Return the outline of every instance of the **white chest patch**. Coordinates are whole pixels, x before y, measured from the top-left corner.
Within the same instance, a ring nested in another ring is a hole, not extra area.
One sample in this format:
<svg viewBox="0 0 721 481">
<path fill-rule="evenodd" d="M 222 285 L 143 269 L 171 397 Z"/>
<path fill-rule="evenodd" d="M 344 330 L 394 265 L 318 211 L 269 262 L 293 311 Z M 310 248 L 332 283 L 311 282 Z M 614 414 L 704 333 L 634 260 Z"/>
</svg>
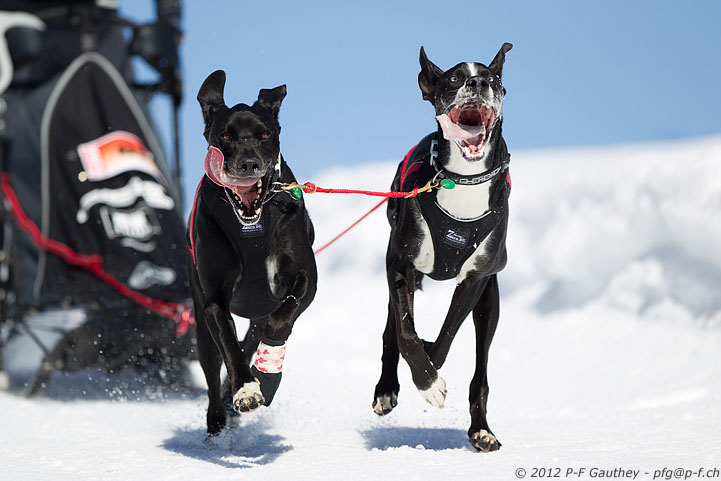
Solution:
<svg viewBox="0 0 721 481">
<path fill-rule="evenodd" d="M 278 261 L 276 257 L 269 256 L 266 261 L 266 269 L 268 278 L 268 282 L 271 291 L 274 296 L 278 297 L 278 286 L 275 279 L 278 272 Z"/>
<path fill-rule="evenodd" d="M 467 276 L 470 271 L 474 269 L 478 260 L 484 258 L 487 254 L 487 247 L 489 242 L 490 234 L 478 246 L 474 252 L 466 261 L 462 266 L 456 280 L 459 285 Z"/>
<path fill-rule="evenodd" d="M 477 219 L 487 212 L 489 208 L 489 196 L 490 182 L 472 186 L 466 185 L 456 185 L 455 189 L 447 190 L 443 189 L 437 192 L 437 200 L 438 204 L 447 214 L 458 219 L 468 220 Z"/>
</svg>

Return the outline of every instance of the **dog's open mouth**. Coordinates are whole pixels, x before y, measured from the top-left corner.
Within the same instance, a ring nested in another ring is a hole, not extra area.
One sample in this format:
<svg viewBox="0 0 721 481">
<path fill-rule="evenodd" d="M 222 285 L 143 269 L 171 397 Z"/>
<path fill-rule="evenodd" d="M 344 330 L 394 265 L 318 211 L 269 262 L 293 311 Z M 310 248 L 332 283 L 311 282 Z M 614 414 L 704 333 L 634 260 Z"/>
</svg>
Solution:
<svg viewBox="0 0 721 481">
<path fill-rule="evenodd" d="M 470 160 L 476 160 L 483 157 L 486 144 L 496 119 L 496 114 L 493 108 L 483 101 L 466 103 L 460 106 L 456 105 L 451 108 L 447 114 L 443 114 L 436 117 L 441 127 L 445 139 L 454 141 L 458 144 L 466 158 Z"/>
<path fill-rule="evenodd" d="M 228 197 L 242 225 L 254 225 L 260 220 L 264 200 L 269 190 L 270 174 L 260 177 L 253 178 L 245 177 L 235 177 L 228 174 L 223 167 L 224 163 L 224 157 L 222 151 L 214 146 L 209 146 L 204 165 L 206 175 L 216 184 L 225 188 Z"/>
<path fill-rule="evenodd" d="M 267 181 L 263 177 L 255 179 L 242 179 L 248 181 L 246 185 L 240 185 L 236 182 L 231 186 L 226 186 L 228 196 L 231 201 L 240 221 L 244 225 L 255 225 L 260 219 L 263 208 L 263 201 L 267 193 Z"/>
</svg>

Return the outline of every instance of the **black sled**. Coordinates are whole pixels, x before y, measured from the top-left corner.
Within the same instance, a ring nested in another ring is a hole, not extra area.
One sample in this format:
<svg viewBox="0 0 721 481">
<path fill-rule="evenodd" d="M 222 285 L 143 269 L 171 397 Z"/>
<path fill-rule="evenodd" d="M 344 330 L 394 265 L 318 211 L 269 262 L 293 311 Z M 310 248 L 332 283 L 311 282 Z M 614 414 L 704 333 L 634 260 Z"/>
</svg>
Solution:
<svg viewBox="0 0 721 481">
<path fill-rule="evenodd" d="M 184 233 L 177 134 L 177 113 L 181 98 L 178 54 L 180 9 L 175 1 L 158 2 L 159 23 L 139 27 L 121 18 L 114 9 L 97 6 L 94 2 L 0 1 L 0 164 L 2 175 L 0 250 L 0 381 L 33 395 L 45 388 L 53 372 L 99 367 L 112 372 L 134 366 L 144 375 L 169 383 L 178 382 L 193 350 L 185 266 Z M 156 92 L 170 96 L 175 114 L 175 168 L 169 169 L 147 105 Z M 141 85 L 134 80 L 132 57 L 142 58 L 157 71 L 158 82 Z"/>
</svg>

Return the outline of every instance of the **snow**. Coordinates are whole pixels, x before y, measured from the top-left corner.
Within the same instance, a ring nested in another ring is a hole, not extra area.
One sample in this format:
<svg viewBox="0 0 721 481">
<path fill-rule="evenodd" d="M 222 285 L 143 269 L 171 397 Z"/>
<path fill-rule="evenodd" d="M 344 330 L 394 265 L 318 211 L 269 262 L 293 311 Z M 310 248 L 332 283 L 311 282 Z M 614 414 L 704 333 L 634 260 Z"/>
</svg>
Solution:
<svg viewBox="0 0 721 481">
<path fill-rule="evenodd" d="M 441 373 L 449 389 L 443 410 L 427 405 L 413 386 L 407 366 L 401 360 L 399 405 L 383 419 L 372 412 L 373 390 L 380 371 L 381 337 L 385 321 L 387 297 L 383 268 L 388 229 L 381 209 L 318 257 L 319 289 L 313 305 L 300 319 L 288 344 L 283 381 L 272 406 L 242 417 L 237 427 L 206 443 L 205 437 L 205 392 L 199 366 L 190 366 L 197 388 L 176 392 L 145 384 L 131 373 L 110 374 L 94 371 L 54 375 L 46 395 L 31 400 L 0 390 L 0 479 L 94 480 L 99 479 L 217 479 L 238 478 L 299 480 L 328 479 L 373 480 L 387 478 L 419 480 L 473 476 L 482 479 L 516 480 L 516 469 L 560 468 L 560 478 L 573 468 L 575 479 L 591 479 L 590 468 L 640 470 L 637 479 L 652 479 L 657 470 L 721 468 L 721 137 L 693 141 L 600 148 L 514 153 L 511 165 L 512 186 L 508 268 L 499 276 L 502 294 L 501 321 L 491 348 L 489 371 L 489 423 L 504 447 L 497 453 L 483 454 L 473 451 L 465 436 L 469 424 L 467 392 L 473 368 L 473 330 L 470 322 L 462 327 Z M 371 197 L 306 195 L 317 233 L 317 246 L 324 243 L 379 201 Z M 331 168 L 311 180 L 321 186 L 386 190 L 397 164 L 391 161 L 360 166 Z M 417 327 L 422 337 L 435 338 L 454 286 L 428 280 L 416 299 Z"/>
</svg>

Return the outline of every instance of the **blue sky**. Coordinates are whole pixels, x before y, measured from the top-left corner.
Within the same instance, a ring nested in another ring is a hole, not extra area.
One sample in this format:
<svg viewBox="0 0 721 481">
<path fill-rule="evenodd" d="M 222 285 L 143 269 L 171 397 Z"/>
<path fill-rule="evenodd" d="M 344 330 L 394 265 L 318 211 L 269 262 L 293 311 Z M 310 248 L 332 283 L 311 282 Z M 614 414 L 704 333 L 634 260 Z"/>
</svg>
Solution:
<svg viewBox="0 0 721 481">
<path fill-rule="evenodd" d="M 207 75 L 220 67 L 227 72 L 226 103 L 253 103 L 259 89 L 286 84 L 289 90 L 280 112 L 282 151 L 301 181 L 313 180 L 314 174 L 329 166 L 398 159 L 425 134 L 436 128 L 432 106 L 422 99 L 417 83 L 419 46 L 424 45 L 429 58 L 444 70 L 462 61 L 490 62 L 503 41 L 515 44 L 505 59 L 504 84 L 508 91 L 504 108 L 504 134 L 511 152 L 537 148 L 599 145 L 696 137 L 721 133 L 721 1 L 679 1 L 469 1 L 257 2 L 195 0 L 185 2 L 182 57 L 186 96 L 182 112 L 184 190 L 188 196 L 202 175 L 202 163 L 206 149 L 200 111 L 196 100 L 197 90 Z M 154 17 L 151 2 L 119 2 L 128 16 L 138 21 Z M 160 100 L 153 107 L 162 130 L 168 132 L 170 113 Z"/>
</svg>

